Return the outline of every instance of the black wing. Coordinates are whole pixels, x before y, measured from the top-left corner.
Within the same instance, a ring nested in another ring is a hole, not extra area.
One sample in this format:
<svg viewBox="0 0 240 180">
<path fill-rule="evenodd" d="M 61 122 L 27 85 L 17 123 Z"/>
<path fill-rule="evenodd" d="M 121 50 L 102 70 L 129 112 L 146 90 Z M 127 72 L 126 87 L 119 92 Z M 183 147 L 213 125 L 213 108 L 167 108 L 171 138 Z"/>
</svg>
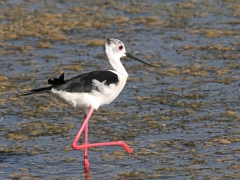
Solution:
<svg viewBox="0 0 240 180">
<path fill-rule="evenodd" d="M 92 80 L 95 79 L 101 82 L 105 81 L 105 84 L 108 85 L 113 84 L 111 83 L 117 84 L 119 80 L 117 74 L 114 73 L 110 71 L 96 71 L 88 73 L 80 75 L 79 75 L 68 80 L 64 80 L 64 72 L 59 78 L 49 79 L 48 82 L 49 84 L 53 84 L 52 86 L 48 87 L 41 88 L 37 89 L 30 90 L 30 91 L 22 95 L 22 96 L 37 93 L 50 93 L 52 88 L 56 89 L 57 90 L 62 90 L 68 92 L 90 92 L 92 91 L 94 87 L 93 88 Z"/>
</svg>

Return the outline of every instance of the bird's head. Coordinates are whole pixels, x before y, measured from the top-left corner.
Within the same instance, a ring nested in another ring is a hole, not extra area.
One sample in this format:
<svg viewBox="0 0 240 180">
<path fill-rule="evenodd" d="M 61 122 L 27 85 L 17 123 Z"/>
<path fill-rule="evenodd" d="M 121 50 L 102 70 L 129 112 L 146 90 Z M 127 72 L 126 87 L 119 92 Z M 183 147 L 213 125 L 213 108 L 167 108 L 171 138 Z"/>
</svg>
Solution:
<svg viewBox="0 0 240 180">
<path fill-rule="evenodd" d="M 120 40 L 113 38 L 111 38 L 107 37 L 106 40 L 104 47 L 104 51 L 105 55 L 109 58 L 107 59 L 120 59 L 122 57 L 126 56 L 130 58 L 138 61 L 148 65 L 150 66 L 154 66 L 141 60 L 137 58 L 126 52 L 125 46 L 124 45 Z"/>
<path fill-rule="evenodd" d="M 120 40 L 113 38 L 111 38 L 107 37 L 106 40 L 104 48 L 106 56 L 109 57 L 115 57 L 119 59 L 122 57 L 126 56 L 126 50 L 124 45 Z"/>
</svg>

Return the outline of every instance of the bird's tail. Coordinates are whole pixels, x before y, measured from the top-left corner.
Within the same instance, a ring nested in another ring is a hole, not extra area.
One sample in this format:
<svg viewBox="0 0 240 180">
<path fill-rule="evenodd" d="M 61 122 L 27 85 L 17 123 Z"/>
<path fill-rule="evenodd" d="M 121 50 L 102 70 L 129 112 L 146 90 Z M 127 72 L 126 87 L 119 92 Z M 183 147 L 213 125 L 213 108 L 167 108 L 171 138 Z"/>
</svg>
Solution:
<svg viewBox="0 0 240 180">
<path fill-rule="evenodd" d="M 35 89 L 30 90 L 27 92 L 23 94 L 18 95 L 20 96 L 25 96 L 33 94 L 49 93 L 51 92 L 52 86 L 48 87 L 47 87 Z"/>
<path fill-rule="evenodd" d="M 50 84 L 53 86 L 41 88 L 29 90 L 29 91 L 23 94 L 19 95 L 20 96 L 25 96 L 38 93 L 38 94 L 43 93 L 50 93 L 52 88 L 58 85 L 63 84 L 65 83 L 64 78 L 64 73 L 62 73 L 59 77 L 59 78 L 50 79 L 48 80 L 48 84 Z"/>
</svg>

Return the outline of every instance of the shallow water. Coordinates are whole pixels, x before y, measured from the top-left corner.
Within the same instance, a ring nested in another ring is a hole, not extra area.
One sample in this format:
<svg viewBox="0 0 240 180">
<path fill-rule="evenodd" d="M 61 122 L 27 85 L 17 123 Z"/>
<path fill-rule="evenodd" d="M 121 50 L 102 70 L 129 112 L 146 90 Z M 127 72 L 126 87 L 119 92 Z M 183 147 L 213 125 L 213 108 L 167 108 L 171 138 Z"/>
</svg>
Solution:
<svg viewBox="0 0 240 180">
<path fill-rule="evenodd" d="M 123 41 L 128 51 L 139 58 L 155 65 L 157 67 L 148 67 L 125 58 L 122 61 L 130 75 L 128 83 L 117 99 L 109 105 L 101 108 L 93 114 L 89 124 L 90 142 L 125 140 L 133 149 L 135 154 L 130 156 L 119 147 L 105 147 L 90 149 L 89 157 L 91 169 L 89 176 L 94 179 L 239 179 L 240 153 L 239 98 L 240 100 L 239 82 L 240 68 L 239 64 L 240 16 L 240 3 L 236 0 L 208 0 L 156 1 L 152 0 L 116 2 L 109 0 L 99 2 L 91 1 L 83 2 L 75 0 L 71 1 L 29 1 L 0 1 L 0 68 L 0 108 L 0 176 L 4 179 L 85 179 L 83 163 L 83 151 L 73 151 L 70 145 L 83 119 L 83 113 L 63 104 L 49 95 L 43 95 L 23 97 L 14 96 L 30 89 L 47 86 L 47 79 L 59 76 L 63 71 L 68 79 L 78 74 L 95 70 L 105 70 L 111 68 L 103 55 L 102 48 L 106 36 L 115 37 Z"/>
</svg>

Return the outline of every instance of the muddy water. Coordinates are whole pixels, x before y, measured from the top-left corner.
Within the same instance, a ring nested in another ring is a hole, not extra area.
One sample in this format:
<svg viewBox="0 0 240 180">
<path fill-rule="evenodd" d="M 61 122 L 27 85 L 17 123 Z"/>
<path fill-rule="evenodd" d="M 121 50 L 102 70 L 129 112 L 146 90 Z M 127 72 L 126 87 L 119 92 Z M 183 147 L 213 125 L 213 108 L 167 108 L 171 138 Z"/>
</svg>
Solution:
<svg viewBox="0 0 240 180">
<path fill-rule="evenodd" d="M 109 0 L 99 2 L 91 1 L 36 1 L 5 0 L 0 2 L 0 96 L 0 175 L 2 179 L 85 179 L 82 161 L 84 152 L 71 150 L 70 144 L 83 119 L 83 114 L 47 95 L 23 97 L 15 97 L 15 95 L 30 89 L 45 86 L 48 78 L 58 77 L 64 71 L 67 79 L 80 73 L 111 68 L 102 54 L 102 45 L 106 36 L 118 38 L 124 42 L 128 51 L 138 57 L 156 66 L 154 69 L 125 58 L 122 61 L 130 75 L 128 83 L 118 98 L 111 104 L 96 111 L 90 122 L 90 140 L 94 142 L 124 140 L 136 151 L 134 155 L 126 154 L 120 147 L 104 147 L 91 149 L 89 158 L 92 170 L 89 175 L 92 179 L 240 179 L 240 125 L 239 102 L 240 98 L 239 83 L 240 67 L 239 63 L 240 31 L 240 3 L 236 0 L 215 0 L 203 1 L 199 0 L 165 1 L 135 1 L 117 2 Z"/>
</svg>

